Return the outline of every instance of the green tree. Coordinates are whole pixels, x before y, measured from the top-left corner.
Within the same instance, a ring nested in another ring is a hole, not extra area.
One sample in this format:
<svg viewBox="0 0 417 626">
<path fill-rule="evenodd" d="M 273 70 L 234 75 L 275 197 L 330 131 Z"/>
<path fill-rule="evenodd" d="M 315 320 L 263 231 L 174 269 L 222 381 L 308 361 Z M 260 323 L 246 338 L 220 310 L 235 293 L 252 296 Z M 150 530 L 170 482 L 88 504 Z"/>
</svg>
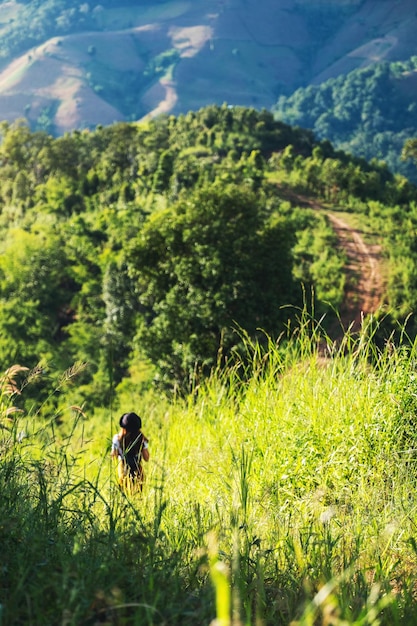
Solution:
<svg viewBox="0 0 417 626">
<path fill-rule="evenodd" d="M 25 170 L 20 170 L 17 174 L 13 184 L 12 197 L 13 202 L 24 205 L 29 196 L 31 191 L 30 186 L 30 182 L 27 174 Z"/>
<path fill-rule="evenodd" d="M 173 173 L 173 156 L 170 152 L 165 150 L 161 154 L 159 158 L 158 167 L 154 175 L 153 183 L 153 187 L 154 191 L 159 192 L 166 191 L 169 187 L 170 180 Z"/>
<path fill-rule="evenodd" d="M 39 200 L 44 203 L 47 211 L 54 212 L 63 216 L 68 216 L 74 213 L 83 211 L 84 205 L 84 199 L 78 191 L 74 180 L 67 176 L 50 176 L 44 185 L 38 187 L 38 192 Z"/>
<path fill-rule="evenodd" d="M 405 141 L 402 151 L 401 156 L 403 160 L 411 159 L 417 166 L 417 138 L 410 138 Z"/>
<path fill-rule="evenodd" d="M 61 338 L 60 334 L 70 302 L 71 296 L 70 282 L 61 239 L 48 230 L 34 233 L 16 229 L 9 232 L 7 240 L 3 245 L 0 258 L 0 357 L 3 363 L 10 364 L 18 362 L 26 366 L 32 367 L 42 358 L 50 359 L 54 353 L 57 357 L 56 348 Z"/>
<path fill-rule="evenodd" d="M 107 361 L 112 370 L 112 377 L 115 383 L 120 382 L 127 368 L 134 331 L 136 308 L 136 299 L 132 285 L 128 275 L 126 264 L 110 261 L 106 267 L 103 278 L 103 299 L 105 307 L 105 317 L 103 327 L 104 331 L 101 340 Z"/>
<path fill-rule="evenodd" d="M 223 186 L 215 184 L 195 191 L 189 196 L 180 200 L 172 207 L 152 215 L 128 253 L 130 272 L 136 286 L 142 319 L 136 339 L 166 382 L 183 384 L 196 368 L 206 372 L 215 362 L 220 348 L 226 356 L 240 342 L 234 329 L 241 328 L 253 336 L 261 329 L 274 335 L 280 333 L 285 315 L 280 307 L 294 301 L 291 253 L 292 232 L 285 220 L 270 221 L 261 193 L 256 195 L 249 189 L 235 185 Z"/>
</svg>

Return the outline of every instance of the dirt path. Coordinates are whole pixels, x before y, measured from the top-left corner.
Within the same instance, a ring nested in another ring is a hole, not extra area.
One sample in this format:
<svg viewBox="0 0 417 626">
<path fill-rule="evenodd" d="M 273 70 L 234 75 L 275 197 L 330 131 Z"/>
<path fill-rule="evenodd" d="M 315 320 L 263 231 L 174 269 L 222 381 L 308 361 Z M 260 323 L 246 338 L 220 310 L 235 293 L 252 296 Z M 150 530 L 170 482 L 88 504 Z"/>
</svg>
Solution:
<svg viewBox="0 0 417 626">
<path fill-rule="evenodd" d="M 341 329 L 339 324 L 336 333 L 349 329 L 354 332 L 360 329 L 363 318 L 377 311 L 382 305 L 384 300 L 385 286 L 382 269 L 382 250 L 379 244 L 366 242 L 363 236 L 363 231 L 356 229 L 350 225 L 342 218 L 314 199 L 287 191 L 282 194 L 299 206 L 306 206 L 325 213 L 336 234 L 339 246 L 344 250 L 347 258 L 347 263 L 345 267 L 346 283 L 343 303 L 340 312 Z"/>
<path fill-rule="evenodd" d="M 351 327 L 353 331 L 359 330 L 363 317 L 376 312 L 383 305 L 384 283 L 381 267 L 381 246 L 365 242 L 361 231 L 352 227 L 343 219 L 331 212 L 326 211 L 327 216 L 337 236 L 340 246 L 345 252 L 347 257 L 346 274 L 346 286 L 344 300 L 341 312 L 341 319 L 344 329 Z"/>
</svg>

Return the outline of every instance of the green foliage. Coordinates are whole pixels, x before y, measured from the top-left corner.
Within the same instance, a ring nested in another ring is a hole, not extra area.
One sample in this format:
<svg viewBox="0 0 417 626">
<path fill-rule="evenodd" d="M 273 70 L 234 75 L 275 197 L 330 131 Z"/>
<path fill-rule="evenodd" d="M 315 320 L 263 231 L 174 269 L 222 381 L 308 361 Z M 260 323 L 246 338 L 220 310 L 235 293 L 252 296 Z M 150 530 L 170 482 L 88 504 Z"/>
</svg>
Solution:
<svg viewBox="0 0 417 626">
<path fill-rule="evenodd" d="M 2 238 L 1 272 L 0 357 L 4 362 L 14 360 L 30 367 L 45 359 L 66 368 L 74 362 L 89 363 L 80 378 L 78 402 L 109 403 L 113 389 L 139 369 L 148 367 L 148 375 L 170 386 L 189 382 L 240 349 L 242 335 L 278 337 L 300 303 L 301 290 L 314 293 L 315 310 L 325 314 L 341 305 L 344 291 L 343 260 L 324 215 L 299 206 L 298 194 L 316 195 L 317 203 L 356 212 L 368 229 L 378 231 L 384 239 L 387 268 L 387 300 L 395 306 L 392 319 L 405 319 L 416 303 L 414 225 L 415 188 L 404 178 L 392 176 L 386 167 L 346 155 L 325 142 L 314 142 L 312 133 L 287 126 L 265 111 L 214 105 L 197 112 L 161 118 L 140 124 L 121 123 L 92 131 L 75 132 L 56 139 L 42 131 L 32 132 L 24 121 L 1 124 L 0 223 Z"/>
<path fill-rule="evenodd" d="M 170 180 L 173 173 L 173 158 L 172 154 L 168 151 L 164 151 L 160 155 L 158 163 L 158 167 L 156 171 L 154 176 L 153 187 L 156 192 L 166 191 L 169 187 Z"/>
<path fill-rule="evenodd" d="M 277 333 L 286 317 L 279 308 L 294 300 L 294 287 L 292 283 L 290 254 L 292 234 L 289 224 L 282 219 L 270 222 L 264 207 L 264 201 L 248 189 L 218 184 L 203 188 L 181 200 L 168 209 L 154 213 L 145 224 L 137 241 L 130 246 L 129 257 L 130 270 L 138 295 L 140 305 L 144 310 L 144 318 L 137 339 L 151 360 L 157 363 L 166 380 L 182 384 L 196 368 L 205 371 L 214 365 L 219 349 L 227 356 L 237 340 L 231 329 L 241 327 L 252 335 L 260 328 L 269 333 Z"/>
<path fill-rule="evenodd" d="M 274 108 L 276 117 L 288 123 L 312 129 L 318 138 L 329 140 L 337 147 L 369 160 L 374 158 L 387 163 L 391 170 L 403 174 L 416 181 L 415 171 L 401 160 L 401 153 L 404 142 L 417 132 L 417 112 L 412 91 L 406 85 L 417 68 L 417 57 L 412 57 L 407 61 L 391 63 L 378 63 L 364 69 L 357 69 L 346 75 L 331 79 L 320 85 L 300 88 L 290 96 L 281 96 Z"/>
<path fill-rule="evenodd" d="M 13 362 L 17 360 L 32 368 L 41 358 L 50 358 L 54 351 L 65 314 L 65 305 L 69 280 L 69 276 L 61 239 L 52 232 L 46 230 L 37 234 L 16 229 L 9 231 L 7 242 L 3 245 L 0 260 L 0 352 L 5 362 Z"/>
<path fill-rule="evenodd" d="M 154 57 L 148 64 L 144 71 L 144 76 L 149 77 L 152 79 L 161 75 L 163 75 L 173 66 L 177 63 L 180 55 L 177 49 L 174 48 L 163 52 Z"/>
<path fill-rule="evenodd" d="M 293 249 L 294 259 L 294 275 L 305 287 L 308 293 L 313 290 L 317 297 L 316 314 L 327 312 L 329 303 L 336 311 L 341 308 L 345 283 L 345 276 L 342 270 L 346 261 L 343 254 L 337 250 L 337 243 L 335 235 L 332 229 L 323 218 L 319 219 L 313 215 L 309 215 L 304 212 L 300 214 L 295 214 L 291 217 L 296 223 L 296 232 L 297 242 Z"/>
<path fill-rule="evenodd" d="M 402 156 L 403 160 L 412 159 L 416 164 L 417 160 L 417 139 L 415 138 L 408 138 L 405 142 L 403 147 Z"/>
<path fill-rule="evenodd" d="M 94 28 L 95 24 L 94 13 L 85 10 L 86 3 L 82 4 L 78 2 L 57 0 L 36 0 L 28 2 L 19 2 L 17 7 L 16 16 L 6 24 L 2 24 L 2 34 L 0 50 L 1 56 L 6 58 L 13 54 L 18 54 L 51 37 L 68 33 L 76 29 L 84 30 Z"/>
</svg>

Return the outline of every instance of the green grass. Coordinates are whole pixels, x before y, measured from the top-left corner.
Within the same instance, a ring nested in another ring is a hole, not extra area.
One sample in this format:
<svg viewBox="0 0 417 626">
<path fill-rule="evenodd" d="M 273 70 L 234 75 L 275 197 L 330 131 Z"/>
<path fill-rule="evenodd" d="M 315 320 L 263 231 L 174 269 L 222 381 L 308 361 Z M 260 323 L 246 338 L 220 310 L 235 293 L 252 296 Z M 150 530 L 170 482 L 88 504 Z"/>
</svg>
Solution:
<svg viewBox="0 0 417 626">
<path fill-rule="evenodd" d="M 187 398 L 169 401 L 151 395 L 136 399 L 135 408 L 143 415 L 144 431 L 150 439 L 151 455 L 144 494 L 128 497 L 118 491 L 108 451 L 119 413 L 116 409 L 85 416 L 77 407 L 42 421 L 39 416 L 5 415 L 12 398 L 3 383 L 0 480 L 0 625 L 30 624 L 205 625 L 315 625 L 416 624 L 415 579 L 417 556 L 416 440 L 415 427 L 417 401 L 416 346 L 375 348 L 371 323 L 356 337 L 346 336 L 341 345 L 324 348 L 333 358 L 321 357 L 325 340 L 307 316 L 302 316 L 299 325 L 277 344 L 269 341 L 264 348 L 246 343 L 251 365 L 216 371 Z"/>
</svg>

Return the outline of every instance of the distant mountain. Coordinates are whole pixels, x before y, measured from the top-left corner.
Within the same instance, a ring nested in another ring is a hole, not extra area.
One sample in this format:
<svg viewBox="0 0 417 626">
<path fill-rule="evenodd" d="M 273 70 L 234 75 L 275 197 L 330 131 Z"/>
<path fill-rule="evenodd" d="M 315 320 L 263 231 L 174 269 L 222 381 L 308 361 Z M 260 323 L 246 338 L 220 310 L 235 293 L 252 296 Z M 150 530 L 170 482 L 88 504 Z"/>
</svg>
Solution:
<svg viewBox="0 0 417 626">
<path fill-rule="evenodd" d="M 386 162 L 391 171 L 403 174 L 417 184 L 417 172 L 414 164 L 409 161 L 405 162 L 401 157 L 405 141 L 411 137 L 417 137 L 417 104 L 416 100 L 417 80 L 417 56 L 413 56 L 410 60 L 402 62 L 378 63 L 328 80 L 321 84 L 300 88 L 288 97 L 281 96 L 273 109 L 276 118 L 291 125 L 311 129 L 318 139 L 327 139 L 336 147 L 364 158 L 369 161 L 373 158 Z"/>
<path fill-rule="evenodd" d="M 270 109 L 281 95 L 290 96 L 297 88 L 321 83 L 329 79 L 381 61 L 403 61 L 416 53 L 417 14 L 415 0 L 290 0 L 171 0 L 164 2 L 153 0 L 105 0 L 98 4 L 69 0 L 20 1 L 8 0 L 0 3 L 0 119 L 27 118 L 33 128 L 43 128 L 58 135 L 75 128 L 91 127 L 123 120 L 135 120 L 162 112 L 177 114 L 212 103 L 224 103 Z"/>
</svg>

